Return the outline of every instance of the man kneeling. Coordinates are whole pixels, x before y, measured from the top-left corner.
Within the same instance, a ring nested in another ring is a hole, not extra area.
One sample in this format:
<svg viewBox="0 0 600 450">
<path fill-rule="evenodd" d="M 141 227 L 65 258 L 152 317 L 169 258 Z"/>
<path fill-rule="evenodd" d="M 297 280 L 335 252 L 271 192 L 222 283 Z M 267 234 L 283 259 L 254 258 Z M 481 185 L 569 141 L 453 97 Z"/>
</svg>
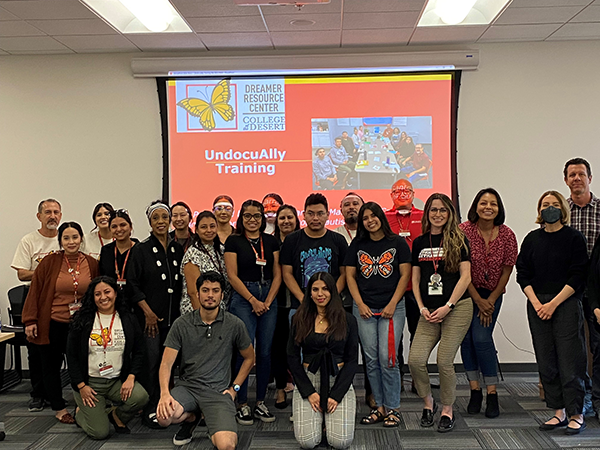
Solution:
<svg viewBox="0 0 600 450">
<path fill-rule="evenodd" d="M 167 337 L 159 374 L 161 395 L 157 410 L 157 418 L 160 426 L 168 426 L 173 423 L 183 423 L 173 439 L 174 445 L 180 446 L 191 442 L 193 432 L 200 419 L 200 409 L 204 416 L 213 445 L 220 450 L 234 449 L 237 444 L 237 425 L 235 419 L 236 410 L 234 400 L 237 392 L 249 373 L 254 364 L 255 356 L 253 348 L 244 324 L 239 318 L 219 308 L 225 286 L 225 281 L 222 275 L 214 271 L 209 271 L 201 274 L 196 283 L 200 305 L 199 310 L 187 313 L 174 322 Z M 239 350 L 244 361 L 231 387 L 231 363 L 234 349 Z M 179 381 L 170 393 L 169 382 L 172 366 L 181 351 L 181 360 Z"/>
</svg>

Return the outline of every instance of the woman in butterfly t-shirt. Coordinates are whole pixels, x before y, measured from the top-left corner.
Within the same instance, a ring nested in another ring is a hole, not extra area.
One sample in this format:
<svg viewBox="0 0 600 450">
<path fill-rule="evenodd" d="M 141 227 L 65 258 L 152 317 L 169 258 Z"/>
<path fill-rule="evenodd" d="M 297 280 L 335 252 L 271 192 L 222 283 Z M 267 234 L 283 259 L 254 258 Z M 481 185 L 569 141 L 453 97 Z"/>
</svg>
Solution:
<svg viewBox="0 0 600 450">
<path fill-rule="evenodd" d="M 398 409 L 400 405 L 401 380 L 396 353 L 397 345 L 403 333 L 405 318 L 405 307 L 403 296 L 409 281 L 411 272 L 411 256 L 409 246 L 403 238 L 393 233 L 381 207 L 376 202 L 367 202 L 361 208 L 358 215 L 358 224 L 357 235 L 350 245 L 345 262 L 348 286 L 354 300 L 353 313 L 357 320 L 360 340 L 364 350 L 368 379 L 371 385 L 376 406 L 369 415 L 360 420 L 362 424 L 372 424 L 384 420 L 384 426 L 397 427 L 401 421 Z"/>
<path fill-rule="evenodd" d="M 412 279 L 413 291 L 419 307 L 421 316 L 411 348 L 409 358 L 410 371 L 419 395 L 425 401 L 420 426 L 427 427 L 433 426 L 433 418 L 437 408 L 431 393 L 427 362 L 434 347 L 439 342 L 437 357 L 440 379 L 442 409 L 438 432 L 451 431 L 454 427 L 453 404 L 456 397 L 456 377 L 454 367 L 454 359 L 461 343 L 471 323 L 473 308 L 472 301 L 467 291 L 471 278 L 470 252 L 467 238 L 459 227 L 456 211 L 452 202 L 445 194 L 435 193 L 430 196 L 425 205 L 422 221 L 422 235 L 415 239 L 412 246 L 413 264 L 413 275 Z"/>
</svg>

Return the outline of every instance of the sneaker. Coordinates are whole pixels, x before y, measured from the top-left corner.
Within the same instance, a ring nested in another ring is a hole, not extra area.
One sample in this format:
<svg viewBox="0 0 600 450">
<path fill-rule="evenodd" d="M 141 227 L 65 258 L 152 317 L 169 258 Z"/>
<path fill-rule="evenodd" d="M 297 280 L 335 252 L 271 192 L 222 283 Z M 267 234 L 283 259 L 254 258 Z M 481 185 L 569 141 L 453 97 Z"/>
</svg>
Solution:
<svg viewBox="0 0 600 450">
<path fill-rule="evenodd" d="M 142 419 L 142 424 L 151 429 L 161 429 L 163 428 L 158 422 L 156 415 L 156 413 L 150 413 L 148 416 L 144 415 Z"/>
<path fill-rule="evenodd" d="M 45 405 L 44 399 L 40 398 L 37 398 L 33 397 L 29 402 L 28 407 L 28 411 L 31 412 L 39 412 L 43 410 Z"/>
<path fill-rule="evenodd" d="M 260 402 L 262 403 L 257 403 L 254 410 L 254 417 L 261 420 L 263 422 L 270 423 L 275 421 L 277 419 L 270 412 L 268 408 L 264 402 Z"/>
<path fill-rule="evenodd" d="M 193 433 L 198 424 L 200 420 L 200 416 L 201 415 L 197 414 L 193 422 L 182 422 L 178 431 L 173 438 L 173 444 L 176 446 L 182 446 L 190 443 L 192 440 Z"/>
<path fill-rule="evenodd" d="M 237 422 L 241 425 L 253 425 L 253 420 L 250 407 L 247 405 L 242 405 L 238 410 L 235 417 Z"/>
</svg>

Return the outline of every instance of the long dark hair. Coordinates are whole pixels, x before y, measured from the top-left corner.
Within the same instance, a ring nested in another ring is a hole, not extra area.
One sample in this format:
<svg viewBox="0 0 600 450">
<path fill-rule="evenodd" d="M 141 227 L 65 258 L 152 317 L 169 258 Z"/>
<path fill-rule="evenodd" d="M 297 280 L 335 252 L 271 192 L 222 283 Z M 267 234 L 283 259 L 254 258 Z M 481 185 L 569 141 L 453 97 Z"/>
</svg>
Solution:
<svg viewBox="0 0 600 450">
<path fill-rule="evenodd" d="M 217 223 L 216 216 L 210 211 L 206 210 L 199 213 L 196 219 L 195 230 L 197 230 L 199 226 L 201 220 L 205 218 L 209 218 L 213 220 Z M 221 244 L 218 233 L 217 233 L 213 241 L 213 244 L 215 252 L 218 255 L 222 254 L 221 249 Z M 202 243 L 200 238 L 197 234 L 197 232 L 195 232 L 192 237 L 193 244 L 196 248 L 201 249 Z"/>
<path fill-rule="evenodd" d="M 97 285 L 101 283 L 104 283 L 110 286 L 116 293 L 115 309 L 121 317 L 129 312 L 125 303 L 122 292 L 117 283 L 112 277 L 104 276 L 100 276 L 93 279 L 89 285 L 82 299 L 82 307 L 74 314 L 71 324 L 71 328 L 74 330 L 82 330 L 92 325 L 95 319 L 96 314 L 98 310 L 95 301 L 94 291 Z"/>
<path fill-rule="evenodd" d="M 294 206 L 286 204 L 282 204 L 278 209 L 276 213 L 276 219 L 274 229 L 274 235 L 278 238 L 280 238 L 280 231 L 279 227 L 278 222 L 279 215 L 283 210 L 288 209 L 292 211 L 296 221 L 296 225 L 294 231 L 299 230 L 300 228 L 300 223 L 296 208 Z"/>
<path fill-rule="evenodd" d="M 367 209 L 371 211 L 381 222 L 381 228 L 384 234 L 385 238 L 391 238 L 395 236 L 383 211 L 379 204 L 375 202 L 367 202 L 361 206 L 358 214 L 357 223 L 358 227 L 356 237 L 358 241 L 365 240 L 370 240 L 370 233 L 366 228 L 363 221 L 364 215 Z"/>
<path fill-rule="evenodd" d="M 96 223 L 96 215 L 99 211 L 103 207 L 109 211 L 111 214 L 114 210 L 113 206 L 109 203 L 103 202 L 105 203 L 98 203 L 94 208 L 92 216 L 94 227 L 91 231 L 93 231 L 98 228 L 97 224 Z"/>
<path fill-rule="evenodd" d="M 337 290 L 336 283 L 332 275 L 327 272 L 317 272 L 310 277 L 305 291 L 303 300 L 292 320 L 296 331 L 294 338 L 296 343 L 301 344 L 314 329 L 315 322 L 318 312 L 316 303 L 312 300 L 312 287 L 315 282 L 319 280 L 323 281 L 331 294 L 331 298 L 325 309 L 325 317 L 329 325 L 327 330 L 326 337 L 327 341 L 331 336 L 335 340 L 342 340 L 346 338 L 348 328 L 346 319 L 346 315 L 341 298 Z"/>
<path fill-rule="evenodd" d="M 479 220 L 479 216 L 477 212 L 478 201 L 479 202 L 483 195 L 488 194 L 494 195 L 496 198 L 498 206 L 498 213 L 494 220 L 494 225 L 497 226 L 504 224 L 505 220 L 505 209 L 499 193 L 494 189 L 490 187 L 479 190 L 474 199 L 468 212 L 468 219 L 470 223 L 475 223 Z"/>
<path fill-rule="evenodd" d="M 266 227 L 266 221 L 264 218 L 264 208 L 261 202 L 256 200 L 250 199 L 244 202 L 241 207 L 240 212 L 236 223 L 235 234 L 241 235 L 245 233 L 245 229 L 243 223 L 243 214 L 247 208 L 253 206 L 259 209 L 259 211 L 262 217 L 261 220 L 261 224 L 259 230 L 260 233 L 263 233 Z"/>
</svg>

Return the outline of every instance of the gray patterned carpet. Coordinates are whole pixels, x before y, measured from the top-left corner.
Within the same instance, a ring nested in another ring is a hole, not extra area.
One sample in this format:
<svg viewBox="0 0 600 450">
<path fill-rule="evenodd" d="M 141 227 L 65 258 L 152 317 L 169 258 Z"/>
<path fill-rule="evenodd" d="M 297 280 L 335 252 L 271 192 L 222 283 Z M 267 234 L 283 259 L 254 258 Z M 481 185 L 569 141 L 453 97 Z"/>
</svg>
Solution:
<svg viewBox="0 0 600 450">
<path fill-rule="evenodd" d="M 380 424 L 369 426 L 357 424 L 354 442 L 351 449 L 361 450 L 372 449 L 545 449 L 557 448 L 568 449 L 600 449 L 600 425 L 597 419 L 591 417 L 587 419 L 588 428 L 579 436 L 571 437 L 565 436 L 563 431 L 543 432 L 538 430 L 538 425 L 552 415 L 538 398 L 537 374 L 514 374 L 505 374 L 506 381 L 498 387 L 501 415 L 495 419 L 487 419 L 483 414 L 467 415 L 466 408 L 469 397 L 469 389 L 464 375 L 459 375 L 459 390 L 455 413 L 457 419 L 456 428 L 452 433 L 440 434 L 434 428 L 424 429 L 419 426 L 422 404 L 415 394 L 404 391 L 402 395 L 402 423 L 398 429 L 384 429 Z M 142 426 L 138 417 L 129 424 L 133 434 L 126 436 L 113 434 L 107 441 L 94 441 L 86 437 L 78 427 L 58 423 L 49 409 L 35 413 L 29 413 L 27 409 L 29 383 L 27 379 L 18 386 L 0 395 L 0 417 L 4 422 L 7 436 L 4 442 L 0 442 L 0 449 L 88 449 L 92 450 L 135 449 L 173 449 L 172 438 L 178 426 L 163 430 L 150 430 Z M 277 421 L 269 424 L 255 422 L 253 426 L 239 426 L 239 449 L 299 449 L 293 435 L 293 425 L 288 420 L 291 407 L 284 410 L 271 409 L 277 415 Z M 198 427 L 195 432 L 193 442 L 181 449 L 209 450 L 213 448 L 207 437 L 206 428 Z M 369 410 L 364 404 L 363 378 L 361 373 L 355 380 L 360 418 Z M 67 388 L 64 395 L 69 401 L 69 409 L 73 408 L 72 392 Z M 268 405 L 273 405 L 274 390 L 269 390 L 267 400 Z"/>
</svg>

